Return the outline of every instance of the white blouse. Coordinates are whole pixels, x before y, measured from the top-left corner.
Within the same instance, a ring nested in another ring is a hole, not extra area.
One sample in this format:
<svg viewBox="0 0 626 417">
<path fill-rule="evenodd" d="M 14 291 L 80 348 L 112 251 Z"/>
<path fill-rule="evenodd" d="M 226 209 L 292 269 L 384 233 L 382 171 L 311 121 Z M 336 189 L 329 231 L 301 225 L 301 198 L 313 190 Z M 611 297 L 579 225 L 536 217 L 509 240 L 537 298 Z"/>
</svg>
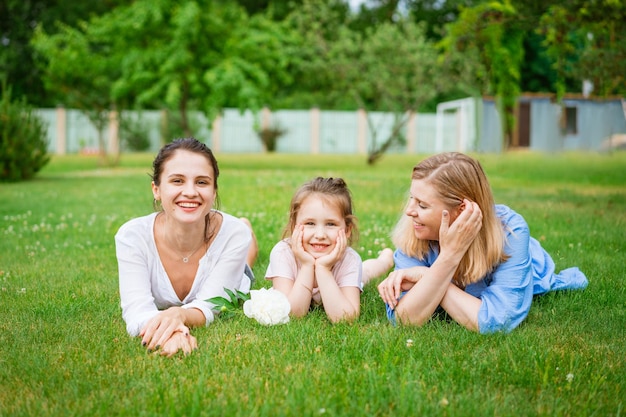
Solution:
<svg viewBox="0 0 626 417">
<path fill-rule="evenodd" d="M 246 292 L 250 290 L 251 280 L 243 273 L 246 266 L 246 256 L 253 237 L 250 230 L 240 219 L 220 211 L 223 221 L 217 235 L 200 261 L 199 265 L 191 290 L 183 300 L 179 299 L 159 257 L 154 236 L 154 224 L 157 213 L 133 219 L 121 226 L 115 237 L 119 274 L 119 284 L 122 313 L 129 335 L 137 336 L 146 323 L 162 310 L 175 306 L 186 308 L 196 308 L 203 312 L 207 325 L 214 320 L 213 305 L 205 300 L 215 297 L 227 295 L 224 288 Z"/>
</svg>

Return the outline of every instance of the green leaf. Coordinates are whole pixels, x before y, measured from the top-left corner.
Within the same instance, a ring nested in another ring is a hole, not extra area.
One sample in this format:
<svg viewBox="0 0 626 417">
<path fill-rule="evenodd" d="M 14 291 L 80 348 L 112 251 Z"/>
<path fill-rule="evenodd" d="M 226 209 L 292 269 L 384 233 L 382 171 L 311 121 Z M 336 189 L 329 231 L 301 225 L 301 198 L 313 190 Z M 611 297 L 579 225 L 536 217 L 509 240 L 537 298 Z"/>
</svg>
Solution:
<svg viewBox="0 0 626 417">
<path fill-rule="evenodd" d="M 231 318 L 239 311 L 241 311 L 243 304 L 246 300 L 250 299 L 250 295 L 241 291 L 223 288 L 227 295 L 227 297 L 219 296 L 204 300 L 215 305 L 220 312 L 218 317 L 225 319 Z"/>
</svg>

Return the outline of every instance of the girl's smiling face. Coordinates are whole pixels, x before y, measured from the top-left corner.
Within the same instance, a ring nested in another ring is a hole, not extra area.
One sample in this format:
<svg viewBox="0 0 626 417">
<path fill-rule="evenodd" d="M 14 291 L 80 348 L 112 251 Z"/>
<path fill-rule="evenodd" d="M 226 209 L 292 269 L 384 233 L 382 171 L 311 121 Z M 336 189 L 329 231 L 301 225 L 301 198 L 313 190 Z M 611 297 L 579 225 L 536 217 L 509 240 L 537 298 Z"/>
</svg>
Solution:
<svg viewBox="0 0 626 417">
<path fill-rule="evenodd" d="M 452 224 L 460 212 L 460 205 L 456 209 L 448 207 L 444 204 L 433 186 L 424 180 L 412 180 L 409 200 L 405 212 L 406 215 L 412 218 L 412 223 L 415 235 L 418 239 L 427 240 L 439 240 L 439 231 L 441 223 L 443 210 L 448 210 L 450 217 L 450 224 Z"/>
<path fill-rule="evenodd" d="M 210 212 L 216 197 L 216 193 L 213 168 L 206 156 L 198 153 L 185 150 L 178 150 L 164 163 L 158 186 L 152 182 L 152 189 L 155 200 L 160 200 L 165 214 L 183 223 L 204 222 L 205 215 Z"/>
<path fill-rule="evenodd" d="M 303 236 L 303 243 L 305 251 L 310 254 L 316 259 L 329 253 L 333 250 L 336 244 L 339 231 L 344 229 L 347 239 L 350 235 L 350 230 L 347 230 L 346 222 L 336 204 L 333 204 L 332 200 L 318 194 L 314 193 L 302 200 L 296 219 L 296 225 L 304 225 Z"/>
</svg>

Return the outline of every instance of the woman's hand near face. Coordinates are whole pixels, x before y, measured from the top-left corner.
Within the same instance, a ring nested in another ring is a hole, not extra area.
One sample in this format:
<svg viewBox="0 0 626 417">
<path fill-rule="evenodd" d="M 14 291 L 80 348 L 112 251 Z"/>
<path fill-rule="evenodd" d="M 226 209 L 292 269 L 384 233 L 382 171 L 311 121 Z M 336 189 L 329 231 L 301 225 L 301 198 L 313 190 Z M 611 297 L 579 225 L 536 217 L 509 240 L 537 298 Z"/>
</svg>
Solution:
<svg viewBox="0 0 626 417">
<path fill-rule="evenodd" d="M 304 234 L 304 225 L 296 225 L 293 231 L 290 244 L 295 257 L 303 266 L 308 265 L 315 265 L 315 259 L 310 254 L 305 251 L 304 246 L 303 240 Z"/>
<path fill-rule="evenodd" d="M 320 266 L 326 268 L 330 270 L 344 255 L 347 247 L 347 239 L 346 234 L 344 230 L 340 230 L 338 233 L 336 242 L 335 246 L 331 252 L 315 260 L 315 266 Z"/>
<path fill-rule="evenodd" d="M 385 303 L 394 308 L 398 303 L 401 293 L 410 289 L 414 286 L 428 269 L 428 267 L 422 266 L 418 266 L 410 268 L 395 270 L 388 275 L 388 277 L 381 281 L 377 287 L 379 294 Z"/>
<path fill-rule="evenodd" d="M 449 212 L 444 211 L 442 215 L 442 220 L 439 232 L 439 243 L 441 254 L 445 251 L 448 255 L 453 254 L 457 255 L 459 259 L 464 255 L 473 241 L 478 235 L 482 227 L 482 212 L 477 203 L 464 199 L 464 208 L 451 225 Z"/>
</svg>

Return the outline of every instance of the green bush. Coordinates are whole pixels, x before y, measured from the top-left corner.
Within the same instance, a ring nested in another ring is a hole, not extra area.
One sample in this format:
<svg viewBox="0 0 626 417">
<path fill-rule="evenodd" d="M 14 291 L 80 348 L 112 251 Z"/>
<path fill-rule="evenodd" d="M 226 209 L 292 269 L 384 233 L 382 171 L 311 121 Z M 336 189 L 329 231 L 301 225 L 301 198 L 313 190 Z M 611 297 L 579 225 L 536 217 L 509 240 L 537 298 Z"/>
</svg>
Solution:
<svg viewBox="0 0 626 417">
<path fill-rule="evenodd" d="M 151 144 L 147 127 L 146 126 L 141 117 L 135 120 L 127 116 L 125 116 L 120 119 L 120 128 L 121 138 L 126 148 L 132 151 L 140 152 L 149 150 Z"/>
<path fill-rule="evenodd" d="M 24 99 L 11 101 L 11 89 L 3 83 L 2 88 L 2 96 L 0 102 L 0 181 L 18 181 L 32 178 L 39 170 L 49 162 L 50 158 L 47 152 L 46 126 L 42 120 L 36 115 Z"/>
<path fill-rule="evenodd" d="M 266 127 L 258 130 L 257 133 L 267 152 L 276 152 L 278 140 L 287 133 L 287 130 L 278 125 L 275 125 L 270 127 Z"/>
<path fill-rule="evenodd" d="M 208 138 L 200 136 L 199 133 L 202 127 L 202 123 L 197 112 L 190 112 L 185 116 L 187 117 L 186 124 L 179 112 L 167 110 L 162 113 L 160 129 L 161 136 L 165 144 L 173 141 L 174 139 L 179 138 L 192 136 L 203 142 L 207 143 Z"/>
</svg>

